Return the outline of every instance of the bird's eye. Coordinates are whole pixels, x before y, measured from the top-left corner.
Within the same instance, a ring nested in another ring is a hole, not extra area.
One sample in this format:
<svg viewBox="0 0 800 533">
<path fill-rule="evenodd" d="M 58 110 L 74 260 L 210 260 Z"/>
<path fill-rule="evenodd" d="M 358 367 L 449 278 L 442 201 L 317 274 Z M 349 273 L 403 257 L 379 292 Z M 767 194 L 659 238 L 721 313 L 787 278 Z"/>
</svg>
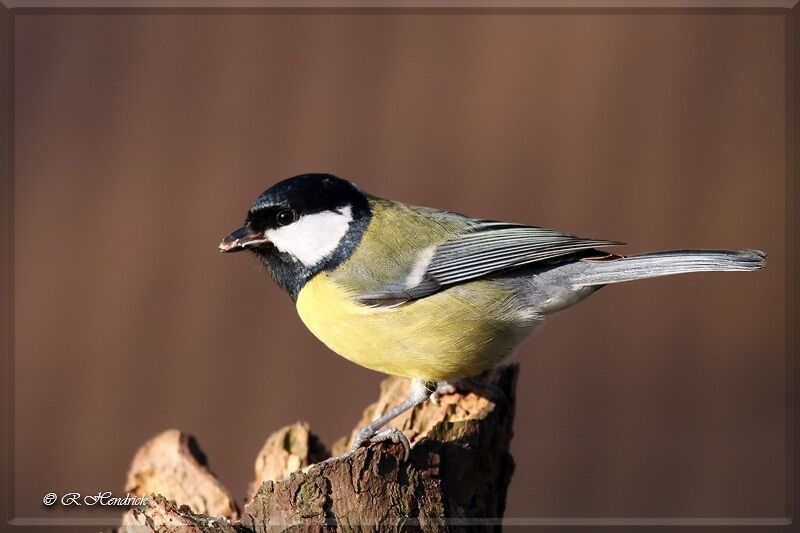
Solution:
<svg viewBox="0 0 800 533">
<path fill-rule="evenodd" d="M 290 224 L 296 220 L 296 212 L 291 209 L 281 209 L 276 215 L 276 219 L 277 223 L 281 226 L 286 226 Z"/>
</svg>

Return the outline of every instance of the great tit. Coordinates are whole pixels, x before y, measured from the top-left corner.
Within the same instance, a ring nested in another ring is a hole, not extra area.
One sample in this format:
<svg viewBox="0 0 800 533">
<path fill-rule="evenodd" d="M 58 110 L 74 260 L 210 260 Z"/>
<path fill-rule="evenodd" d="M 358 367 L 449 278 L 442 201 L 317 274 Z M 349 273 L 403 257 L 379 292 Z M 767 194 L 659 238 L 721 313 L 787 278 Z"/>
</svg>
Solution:
<svg viewBox="0 0 800 533">
<path fill-rule="evenodd" d="M 597 250 L 624 243 L 584 238 L 541 227 L 472 218 L 460 214 L 383 199 L 362 191 L 350 182 L 328 174 L 304 174 L 281 181 L 263 192 L 249 209 L 244 225 L 221 241 L 220 252 L 250 251 L 295 302 L 298 315 L 311 332 L 332 350 L 356 364 L 387 374 L 411 379 L 411 397 L 358 432 L 351 447 L 390 439 L 409 447 L 404 435 L 394 430 L 379 432 L 390 420 L 428 399 L 433 392 L 452 389 L 452 382 L 481 374 L 506 357 L 552 313 L 576 304 L 606 284 L 674 274 L 707 271 L 748 271 L 763 268 L 766 254 L 756 250 L 680 250 L 625 256 Z"/>
</svg>

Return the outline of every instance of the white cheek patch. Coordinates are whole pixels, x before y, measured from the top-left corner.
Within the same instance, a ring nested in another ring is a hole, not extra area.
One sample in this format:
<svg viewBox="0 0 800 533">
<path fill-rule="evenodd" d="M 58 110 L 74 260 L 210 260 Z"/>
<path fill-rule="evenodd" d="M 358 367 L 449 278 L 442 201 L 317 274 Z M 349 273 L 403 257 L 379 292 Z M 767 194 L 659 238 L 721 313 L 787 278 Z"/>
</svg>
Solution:
<svg viewBox="0 0 800 533">
<path fill-rule="evenodd" d="M 346 233 L 352 220 L 352 208 L 348 205 L 336 211 L 327 211 L 303 216 L 287 226 L 266 231 L 266 236 L 276 247 L 279 251 L 290 254 L 307 267 L 312 267 L 331 254 L 337 247 Z"/>
</svg>

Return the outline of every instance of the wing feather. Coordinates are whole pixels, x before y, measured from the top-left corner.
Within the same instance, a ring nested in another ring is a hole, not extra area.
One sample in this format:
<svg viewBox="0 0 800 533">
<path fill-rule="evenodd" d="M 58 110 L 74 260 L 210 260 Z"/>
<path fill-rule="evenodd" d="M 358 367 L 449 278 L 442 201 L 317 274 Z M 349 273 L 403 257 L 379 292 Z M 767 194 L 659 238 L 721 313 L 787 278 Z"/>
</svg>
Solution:
<svg viewBox="0 0 800 533">
<path fill-rule="evenodd" d="M 490 274 L 598 247 L 604 247 L 624 244 L 616 241 L 582 238 L 545 228 L 500 222 L 473 220 L 467 231 L 440 244 L 431 257 L 422 275 L 415 273 L 413 281 L 409 286 L 408 280 L 401 286 L 395 285 L 378 294 L 372 294 L 364 298 L 365 303 L 373 305 L 396 305 L 405 301 L 422 298 L 451 285 L 486 276 Z"/>
<path fill-rule="evenodd" d="M 482 222 L 473 227 L 470 231 L 446 242 L 439 246 L 427 268 L 426 275 L 442 286 L 486 275 L 490 273 L 561 256 L 597 247 L 614 246 L 622 243 L 614 241 L 587 239 L 544 228 L 493 222 Z"/>
</svg>

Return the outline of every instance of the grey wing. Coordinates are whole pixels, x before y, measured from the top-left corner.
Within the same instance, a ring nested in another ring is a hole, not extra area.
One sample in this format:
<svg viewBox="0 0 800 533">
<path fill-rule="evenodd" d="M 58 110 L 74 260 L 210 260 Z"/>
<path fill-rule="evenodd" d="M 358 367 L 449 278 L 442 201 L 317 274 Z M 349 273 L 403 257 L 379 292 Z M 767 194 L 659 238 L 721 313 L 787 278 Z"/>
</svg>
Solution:
<svg viewBox="0 0 800 533">
<path fill-rule="evenodd" d="M 394 305 L 427 296 L 451 285 L 483 277 L 490 274 L 595 248 L 624 244 L 614 241 L 587 239 L 544 228 L 500 222 L 475 220 L 473 225 L 464 233 L 422 253 L 406 279 L 398 281 L 377 294 L 365 296 L 363 302 L 373 305 Z"/>
</svg>

